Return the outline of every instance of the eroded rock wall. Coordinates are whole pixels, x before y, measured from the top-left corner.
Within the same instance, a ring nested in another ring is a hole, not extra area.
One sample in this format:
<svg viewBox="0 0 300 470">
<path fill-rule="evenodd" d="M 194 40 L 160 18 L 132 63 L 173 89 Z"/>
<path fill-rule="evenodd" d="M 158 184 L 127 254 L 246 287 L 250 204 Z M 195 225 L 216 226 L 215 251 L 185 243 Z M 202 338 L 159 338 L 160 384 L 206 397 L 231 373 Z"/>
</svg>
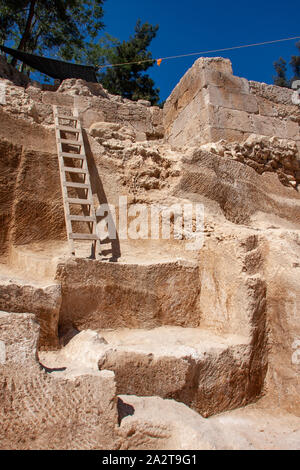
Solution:
<svg viewBox="0 0 300 470">
<path fill-rule="evenodd" d="M 207 218 L 213 218 L 215 224 L 221 223 L 221 216 L 238 225 L 244 224 L 254 228 L 260 226 L 255 219 L 259 218 L 265 226 L 271 225 L 274 220 L 282 224 L 289 223 L 291 227 L 298 228 L 300 221 L 300 197 L 298 192 L 294 190 L 292 186 L 287 187 L 281 183 L 276 172 L 266 172 L 261 175 L 253 168 L 235 159 L 220 156 L 201 148 L 194 147 L 186 150 L 185 154 L 182 158 L 182 165 L 180 176 L 172 194 L 204 204 Z"/>
<path fill-rule="evenodd" d="M 86 129 L 92 124 L 96 122 L 107 122 L 127 124 L 136 135 L 138 140 L 143 140 L 159 138 L 163 137 L 162 114 L 162 110 L 157 107 L 146 106 L 144 101 L 137 102 L 133 102 L 118 96 L 111 95 L 106 92 L 100 84 L 88 84 L 81 80 L 71 79 L 65 80 L 57 91 L 45 91 L 31 83 L 25 88 L 15 85 L 8 80 L 3 79 L 2 84 L 6 86 L 6 91 L 5 95 L 6 99 L 5 110 L 9 115 L 14 115 L 20 119 L 24 118 L 32 122 L 50 125 L 54 123 L 52 108 L 53 105 L 72 109 L 75 107 L 79 109 L 83 125 Z"/>
<path fill-rule="evenodd" d="M 17 312 L 21 315 L 25 312 L 30 311 L 34 313 L 36 321 L 40 324 L 38 347 L 40 350 L 49 349 L 55 349 L 59 346 L 58 331 L 59 316 L 61 304 L 61 286 L 57 284 L 45 287 L 32 285 L 28 282 L 5 280 L 1 279 L 0 286 L 0 310 Z"/>
<path fill-rule="evenodd" d="M 48 239 L 65 239 L 65 228 L 56 147 L 52 109 L 53 104 L 71 109 L 75 106 L 79 109 L 83 124 L 87 155 L 96 207 L 101 203 L 116 203 L 121 192 L 128 194 L 127 187 L 132 188 L 132 194 L 138 189 L 160 189 L 162 182 L 170 176 L 170 164 L 158 151 L 150 148 L 152 140 L 163 136 L 162 111 L 146 102 L 135 103 L 108 94 L 100 84 L 88 84 L 79 80 L 65 80 L 58 91 L 45 91 L 42 86 L 29 82 L 26 87 L 19 86 L 19 80 L 9 81 L 7 72 L 1 80 L 5 101 L 0 106 L 1 127 L 0 132 L 1 171 L 0 190 L 1 194 L 0 213 L 2 223 L 0 229 L 0 255 L 8 255 L 11 246 Z M 89 127 L 97 121 L 98 132 L 89 134 Z M 139 168 L 145 164 L 149 160 L 148 170 Z M 130 165 L 126 165 L 125 160 L 136 160 Z M 141 174 L 137 179 L 136 170 Z"/>
<path fill-rule="evenodd" d="M 65 238 L 64 218 L 59 177 L 57 169 L 57 156 L 53 153 L 45 152 L 42 147 L 38 150 L 27 150 L 22 146 L 13 144 L 6 139 L 2 139 L 0 144 L 1 160 L 0 158 L 1 172 L 0 189 L 1 193 L 0 212 L 2 217 L 0 255 L 8 254 L 10 246 L 46 239 Z"/>
<path fill-rule="evenodd" d="M 275 230 L 267 235 L 267 252 L 265 256 L 264 269 L 267 282 L 267 314 L 269 350 L 269 360 L 268 373 L 266 378 L 267 396 L 267 402 L 273 407 L 282 408 L 300 417 L 300 405 L 299 401 L 300 387 L 300 363 L 299 359 L 300 347 L 300 325 L 299 321 L 300 301 L 299 273 L 300 269 L 300 242 L 299 231 L 285 231 Z"/>
<path fill-rule="evenodd" d="M 299 393 L 298 365 L 292 363 L 293 347 L 299 336 L 297 272 L 300 218 L 299 194 L 297 188 L 299 177 L 299 108 L 291 104 L 291 91 L 234 77 L 228 59 L 199 59 L 174 90 L 164 109 L 164 129 L 162 125 L 162 111 L 144 102 L 135 103 L 108 94 L 101 86 L 74 80 L 66 80 L 56 92 L 31 84 L 24 88 L 4 79 L 6 104 L 0 106 L 0 135 L 1 177 L 0 182 L 1 254 L 8 255 L 12 246 L 35 242 L 66 239 L 51 104 L 69 108 L 77 107 L 82 117 L 87 155 L 96 207 L 104 203 L 118 204 L 118 195 L 128 195 L 128 205 L 138 202 L 161 205 L 175 203 L 203 203 L 205 207 L 205 244 L 199 255 L 199 264 L 187 265 L 176 261 L 182 254 L 183 243 L 177 245 L 172 262 L 154 264 L 146 248 L 141 263 L 124 264 L 104 263 L 81 259 L 59 264 L 56 283 L 61 284 L 61 292 L 9 281 L 1 286 L 1 309 L 18 311 L 15 325 L 26 319 L 21 311 L 32 311 L 41 326 L 39 348 L 58 347 L 57 326 L 59 309 L 60 334 L 90 328 L 154 328 L 166 325 L 203 328 L 224 336 L 240 334 L 242 346 L 228 348 L 197 362 L 190 353 L 182 358 L 157 360 L 132 352 L 112 352 L 101 365 L 115 370 L 121 393 L 160 393 L 159 371 L 168 363 L 170 374 L 166 388 L 161 387 L 163 396 L 181 400 L 207 415 L 246 404 L 259 397 L 265 388 L 272 400 L 293 412 L 300 413 L 294 404 Z M 11 431 L 5 417 L 5 428 L 9 435 L 4 446 L 18 439 L 24 447 L 46 446 L 44 438 L 32 433 L 20 438 L 22 428 L 29 429 L 27 410 L 19 430 L 15 425 L 15 415 L 9 404 L 10 399 L 18 413 L 29 402 L 35 411 L 40 400 L 15 398 L 13 387 L 45 388 L 53 396 L 51 377 L 38 372 L 34 365 L 34 379 L 26 377 L 17 366 L 7 396 L 2 395 L 4 406 L 13 416 Z M 66 416 L 80 428 L 90 409 L 99 417 L 98 376 L 79 380 L 80 394 L 76 394 L 70 376 L 54 385 L 60 396 L 56 410 L 62 424 Z M 58 426 L 52 445 L 57 448 L 62 426 L 50 417 L 46 408 L 36 412 L 38 433 L 47 437 Z M 65 404 L 75 397 L 76 409 L 80 410 L 81 397 L 91 392 L 93 401 L 87 403 L 79 420 Z M 68 448 L 82 438 L 79 428 L 78 435 L 71 430 L 61 445 Z M 112 393 L 104 403 L 104 415 L 109 407 L 115 424 L 115 402 Z M 123 363 L 137 369 L 132 383 Z M 92 429 L 91 440 L 83 446 L 96 446 L 97 439 Z M 3 331 L 11 331 L 10 320 L 3 323 Z M 138 366 L 146 369 L 144 384 Z M 175 383 L 172 378 L 177 366 L 179 380 Z M 110 377 L 106 385 L 111 392 L 113 387 Z M 109 436 L 103 445 L 112 446 Z M 287 251 L 286 261 L 279 260 Z M 5 369 L 4 378 L 9 376 L 9 369 Z M 39 419 L 45 424 L 39 429 Z M 20 339 L 12 337 L 17 345 Z M 285 241 L 281 245 L 280 233 Z"/>
</svg>

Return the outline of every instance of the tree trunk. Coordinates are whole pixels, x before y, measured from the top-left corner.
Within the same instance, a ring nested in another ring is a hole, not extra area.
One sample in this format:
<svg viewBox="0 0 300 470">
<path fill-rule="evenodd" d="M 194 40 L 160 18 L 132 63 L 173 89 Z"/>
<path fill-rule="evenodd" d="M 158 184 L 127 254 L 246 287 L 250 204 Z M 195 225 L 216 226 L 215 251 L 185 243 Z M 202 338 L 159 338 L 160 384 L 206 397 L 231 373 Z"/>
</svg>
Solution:
<svg viewBox="0 0 300 470">
<path fill-rule="evenodd" d="M 24 31 L 18 47 L 17 49 L 20 50 L 24 50 L 26 49 L 26 45 L 30 36 L 31 29 L 33 17 L 34 17 L 36 2 L 37 4 L 37 0 L 31 0 L 30 5 L 28 16 L 26 23 L 25 29 Z M 11 62 L 11 65 L 15 66 L 17 62 L 17 59 L 13 58 Z"/>
</svg>

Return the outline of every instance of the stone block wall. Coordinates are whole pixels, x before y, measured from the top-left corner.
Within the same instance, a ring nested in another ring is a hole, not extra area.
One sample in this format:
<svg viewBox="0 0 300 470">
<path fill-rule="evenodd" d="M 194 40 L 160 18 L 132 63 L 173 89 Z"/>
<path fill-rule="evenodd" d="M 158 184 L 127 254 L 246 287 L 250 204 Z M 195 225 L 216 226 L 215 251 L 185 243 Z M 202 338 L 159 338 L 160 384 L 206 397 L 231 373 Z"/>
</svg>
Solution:
<svg viewBox="0 0 300 470">
<path fill-rule="evenodd" d="M 182 147 L 186 145 L 200 145 L 210 142 L 216 142 L 222 139 L 231 142 L 242 142 L 251 134 L 257 134 L 270 137 L 275 136 L 281 139 L 287 139 L 295 141 L 300 150 L 300 133 L 299 129 L 300 117 L 300 107 L 293 104 L 292 99 L 293 90 L 246 80 L 246 79 L 233 76 L 231 63 L 228 59 L 218 58 L 200 58 L 195 62 L 172 92 L 164 107 L 164 123 L 166 140 L 174 147 Z"/>
</svg>

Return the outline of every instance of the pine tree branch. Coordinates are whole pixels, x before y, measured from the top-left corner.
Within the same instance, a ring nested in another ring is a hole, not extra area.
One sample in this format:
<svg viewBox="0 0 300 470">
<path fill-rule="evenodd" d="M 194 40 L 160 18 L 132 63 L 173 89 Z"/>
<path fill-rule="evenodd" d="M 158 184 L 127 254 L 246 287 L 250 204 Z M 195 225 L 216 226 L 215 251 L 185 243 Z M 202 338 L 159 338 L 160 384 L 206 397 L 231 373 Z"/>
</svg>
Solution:
<svg viewBox="0 0 300 470">
<path fill-rule="evenodd" d="M 33 19 L 35 11 L 35 7 L 37 2 L 37 0 L 31 0 L 29 11 L 26 23 L 25 29 L 19 44 L 17 48 L 19 50 L 24 50 L 26 49 L 26 45 L 30 37 L 30 33 Z M 11 65 L 15 66 L 17 62 L 17 59 L 13 58 L 11 62 Z"/>
</svg>

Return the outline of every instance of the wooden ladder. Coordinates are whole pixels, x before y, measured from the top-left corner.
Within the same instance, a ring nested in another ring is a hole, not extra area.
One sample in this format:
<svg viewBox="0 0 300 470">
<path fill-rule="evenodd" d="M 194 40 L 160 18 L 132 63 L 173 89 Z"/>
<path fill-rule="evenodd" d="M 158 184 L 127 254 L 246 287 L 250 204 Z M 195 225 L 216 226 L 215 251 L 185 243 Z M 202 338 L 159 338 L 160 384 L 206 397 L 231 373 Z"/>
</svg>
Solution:
<svg viewBox="0 0 300 470">
<path fill-rule="evenodd" d="M 69 247 L 71 255 L 75 257 L 75 240 L 92 240 L 92 257 L 98 258 L 101 252 L 100 241 L 97 231 L 97 223 L 88 168 L 82 131 L 78 110 L 74 109 L 73 113 L 69 115 L 59 114 L 58 107 L 53 105 L 56 139 L 59 165 L 61 186 L 63 198 L 64 210 Z M 89 233 L 77 233 L 73 231 L 72 222 L 82 222 L 88 224 Z M 70 209 L 76 205 L 81 205 L 83 215 L 73 215 Z M 68 188 L 75 188 L 77 193 L 82 195 L 78 197 L 69 197 Z M 71 134 L 73 138 L 66 138 L 63 134 Z M 66 158 L 69 163 L 65 163 Z"/>
</svg>

